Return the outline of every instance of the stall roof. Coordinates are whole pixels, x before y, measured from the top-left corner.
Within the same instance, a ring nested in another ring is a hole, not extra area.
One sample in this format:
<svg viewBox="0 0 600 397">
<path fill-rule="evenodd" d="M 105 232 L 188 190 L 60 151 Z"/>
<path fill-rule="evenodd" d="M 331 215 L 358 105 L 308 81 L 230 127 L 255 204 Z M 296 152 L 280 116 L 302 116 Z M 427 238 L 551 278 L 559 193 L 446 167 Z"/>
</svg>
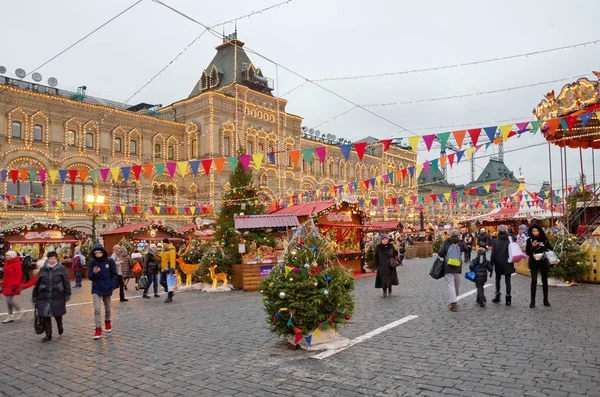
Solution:
<svg viewBox="0 0 600 397">
<path fill-rule="evenodd" d="M 403 227 L 400 221 L 381 221 L 379 222 L 373 222 L 372 226 L 376 226 L 381 230 L 398 230 L 403 228 Z"/>
<path fill-rule="evenodd" d="M 190 224 L 182 227 L 176 230 L 180 233 L 184 233 L 187 232 L 196 228 L 196 225 L 192 224 Z"/>
<path fill-rule="evenodd" d="M 128 233 L 134 231 L 143 227 L 149 225 L 149 223 L 139 223 L 135 224 L 129 224 L 113 230 L 101 234 L 104 236 L 105 235 L 119 234 L 124 233 Z"/>
<path fill-rule="evenodd" d="M 235 216 L 234 219 L 236 229 L 272 228 L 287 227 L 292 227 L 299 226 L 298 217 L 292 214 L 267 214 L 265 215 L 251 215 Z"/>
<path fill-rule="evenodd" d="M 336 205 L 336 203 L 333 199 L 328 201 L 316 202 L 311 202 L 299 204 L 290 207 L 284 208 L 274 212 L 273 214 L 279 215 L 292 214 L 298 216 L 308 216 L 312 214 L 316 214 L 323 211 L 328 209 Z"/>
</svg>

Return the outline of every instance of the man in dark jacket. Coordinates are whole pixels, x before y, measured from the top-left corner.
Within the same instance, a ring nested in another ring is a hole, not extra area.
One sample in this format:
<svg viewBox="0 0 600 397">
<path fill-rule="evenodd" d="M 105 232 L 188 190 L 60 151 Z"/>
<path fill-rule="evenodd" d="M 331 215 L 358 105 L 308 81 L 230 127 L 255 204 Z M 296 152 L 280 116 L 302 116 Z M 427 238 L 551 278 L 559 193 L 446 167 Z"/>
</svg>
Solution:
<svg viewBox="0 0 600 397">
<path fill-rule="evenodd" d="M 490 237 L 488 233 L 486 232 L 484 228 L 481 228 L 479 233 L 476 234 L 476 235 L 478 242 L 478 247 L 482 247 L 487 249 L 488 244 L 489 246 L 490 241 Z"/>
<path fill-rule="evenodd" d="M 111 298 L 113 290 L 118 286 L 116 265 L 113 259 L 108 256 L 107 252 L 101 244 L 97 244 L 92 251 L 92 260 L 88 267 L 88 277 L 92 282 L 92 293 L 94 306 L 95 324 L 95 330 L 94 339 L 98 339 L 102 337 L 101 318 L 101 303 L 104 302 L 105 312 L 105 331 L 109 333 L 112 329 L 111 320 Z"/>
<path fill-rule="evenodd" d="M 508 262 L 509 256 L 508 248 L 510 243 L 509 238 L 508 229 L 506 225 L 500 225 L 498 228 L 498 236 L 494 241 L 492 247 L 491 259 L 490 261 L 496 273 L 496 293 L 495 297 L 492 301 L 499 304 L 501 295 L 500 287 L 502 276 L 505 276 L 506 292 L 506 305 L 510 306 L 512 302 L 511 299 L 511 276 L 515 271 L 515 267 L 513 263 Z"/>
<path fill-rule="evenodd" d="M 459 294 L 459 289 L 462 271 L 462 252 L 464 252 L 464 245 L 460 239 L 461 235 L 460 231 L 454 228 L 450 233 L 450 237 L 442 243 L 438 255 L 440 258 L 444 258 L 444 269 L 446 284 L 448 292 L 448 296 L 450 304 L 448 308 L 452 311 L 458 311 L 457 301 L 457 297 Z"/>
</svg>

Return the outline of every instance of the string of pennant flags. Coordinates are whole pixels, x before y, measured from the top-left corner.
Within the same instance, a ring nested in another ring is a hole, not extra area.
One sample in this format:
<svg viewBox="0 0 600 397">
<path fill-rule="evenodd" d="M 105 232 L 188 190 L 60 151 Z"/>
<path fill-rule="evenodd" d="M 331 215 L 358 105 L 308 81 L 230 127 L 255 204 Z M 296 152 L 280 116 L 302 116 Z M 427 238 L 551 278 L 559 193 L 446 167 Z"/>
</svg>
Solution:
<svg viewBox="0 0 600 397">
<path fill-rule="evenodd" d="M 294 167 L 297 167 L 301 157 L 311 166 L 315 155 L 322 165 L 326 161 L 327 147 L 318 147 L 275 152 L 248 154 L 236 156 L 157 163 L 85 170 L 65 169 L 0 169 L 0 177 L 4 183 L 8 178 L 13 182 L 39 179 L 43 183 L 47 181 L 64 183 L 68 182 L 75 183 L 78 178 L 81 182 L 89 177 L 95 183 L 100 180 L 105 183 L 111 180 L 118 182 L 121 177 L 126 181 L 133 176 L 137 181 L 143 176 L 150 180 L 154 172 L 161 177 L 165 172 L 173 179 L 178 172 L 183 178 L 190 169 L 195 178 L 199 174 L 201 167 L 207 177 L 213 169 L 220 174 L 223 170 L 226 162 L 233 171 L 239 162 L 246 171 L 252 162 L 255 168 L 259 171 L 266 155 L 269 163 L 276 164 L 276 153 L 286 153 Z M 600 112 L 591 112 L 578 115 L 551 119 L 546 121 L 530 121 L 478 128 L 423 135 L 416 135 L 405 138 L 413 150 L 417 151 L 421 140 L 429 153 L 435 141 L 439 142 L 442 150 L 445 149 L 452 135 L 459 151 L 400 170 L 404 179 L 408 172 L 412 177 L 415 171 L 427 173 L 430 168 L 443 168 L 447 162 L 452 167 L 464 158 L 468 160 L 485 145 L 486 150 L 493 144 L 498 144 L 528 131 L 535 133 L 543 128 L 552 133 L 560 126 L 566 131 L 573 130 L 578 120 L 582 122 L 581 130 L 585 127 L 594 115 L 600 120 Z M 363 160 L 368 143 L 363 142 L 338 145 L 345 160 L 349 160 L 352 151 L 356 152 L 359 162 Z M 384 152 L 388 152 L 394 138 L 380 140 L 370 145 L 381 144 Z M 489 142 L 480 145 L 482 132 L 487 136 Z M 363 181 L 366 186 L 372 185 L 372 178 Z M 465 139 L 468 135 L 470 139 L 470 146 L 466 148 Z M 498 130 L 501 136 L 495 137 Z M 381 177 L 386 178 L 384 173 Z"/>
</svg>

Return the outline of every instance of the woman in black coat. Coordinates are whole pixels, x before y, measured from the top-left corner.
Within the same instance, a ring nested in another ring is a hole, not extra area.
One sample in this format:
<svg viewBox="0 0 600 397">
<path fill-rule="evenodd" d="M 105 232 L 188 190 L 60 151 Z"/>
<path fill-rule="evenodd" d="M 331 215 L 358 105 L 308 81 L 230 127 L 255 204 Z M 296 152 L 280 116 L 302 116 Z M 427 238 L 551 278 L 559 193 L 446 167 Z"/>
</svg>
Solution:
<svg viewBox="0 0 600 397">
<path fill-rule="evenodd" d="M 543 230 L 539 225 L 532 225 L 529 229 L 529 237 L 526 243 L 526 252 L 529 258 L 529 267 L 531 270 L 531 299 L 530 308 L 535 308 L 537 281 L 538 272 L 541 273 L 543 292 L 543 305 L 549 307 L 551 306 L 548 300 L 548 281 L 549 265 L 544 256 L 545 251 L 554 250 Z"/>
<path fill-rule="evenodd" d="M 514 272 L 515 274 L 515 267 L 513 263 L 508 262 L 509 253 L 508 248 L 510 243 L 508 229 L 506 225 L 500 225 L 498 228 L 498 236 L 494 239 L 492 244 L 491 263 L 496 273 L 495 285 L 496 287 L 496 293 L 495 297 L 492 301 L 499 304 L 501 296 L 500 288 L 502 276 L 505 278 L 506 290 L 506 305 L 510 306 L 512 302 L 511 291 L 511 277 Z"/>
<path fill-rule="evenodd" d="M 390 241 L 388 234 L 383 234 L 381 237 L 381 243 L 375 248 L 374 257 L 374 262 L 377 267 L 377 270 L 375 288 L 382 288 L 384 298 L 392 294 L 392 285 L 398 285 L 398 278 L 396 268 L 390 265 L 392 257 L 398 257 L 398 252 Z"/>
<path fill-rule="evenodd" d="M 66 314 L 66 302 L 70 300 L 71 294 L 71 287 L 66 268 L 59 262 L 57 253 L 52 251 L 47 254 L 47 261 L 39 271 L 34 289 L 32 295 L 32 300 L 38 311 L 38 316 L 43 319 L 46 336 L 43 338 L 43 342 L 52 341 L 52 328 L 51 317 L 55 318 L 59 335 L 64 333 L 62 317 Z"/>
</svg>

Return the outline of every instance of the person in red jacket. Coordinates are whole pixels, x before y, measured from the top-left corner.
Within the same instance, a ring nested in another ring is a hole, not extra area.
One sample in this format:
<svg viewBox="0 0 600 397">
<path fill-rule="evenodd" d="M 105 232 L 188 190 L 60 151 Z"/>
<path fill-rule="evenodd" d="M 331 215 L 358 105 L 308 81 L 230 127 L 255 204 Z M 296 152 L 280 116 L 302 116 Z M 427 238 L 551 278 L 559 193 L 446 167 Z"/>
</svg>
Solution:
<svg viewBox="0 0 600 397">
<path fill-rule="evenodd" d="M 22 318 L 23 313 L 19 306 L 15 303 L 14 298 L 15 296 L 19 295 L 22 288 L 23 273 L 22 272 L 21 261 L 18 257 L 16 251 L 8 251 L 5 255 L 4 273 L 3 288 L 2 293 L 6 298 L 8 309 L 8 315 L 5 320 L 2 321 L 2 324 L 11 323 Z M 15 310 L 17 314 L 13 314 Z"/>
</svg>

